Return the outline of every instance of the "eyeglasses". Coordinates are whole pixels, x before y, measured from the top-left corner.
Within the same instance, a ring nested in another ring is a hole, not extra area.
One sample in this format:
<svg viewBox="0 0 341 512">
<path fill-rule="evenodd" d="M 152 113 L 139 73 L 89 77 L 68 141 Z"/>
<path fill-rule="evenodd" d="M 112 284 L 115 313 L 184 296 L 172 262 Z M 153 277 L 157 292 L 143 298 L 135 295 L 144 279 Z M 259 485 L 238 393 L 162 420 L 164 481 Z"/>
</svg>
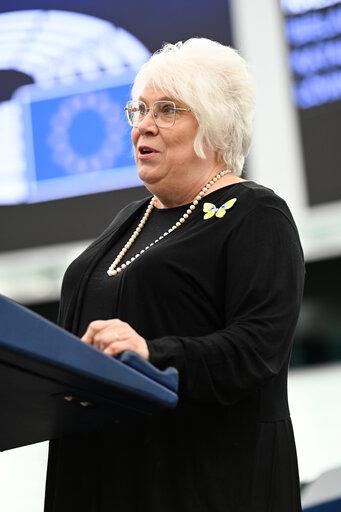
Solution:
<svg viewBox="0 0 341 512">
<path fill-rule="evenodd" d="M 176 111 L 191 111 L 191 108 L 178 108 L 173 101 L 156 101 L 151 107 L 147 107 L 143 101 L 128 101 L 125 108 L 128 122 L 131 126 L 136 127 L 142 122 L 150 110 L 151 110 L 156 125 L 160 128 L 165 128 L 172 127 L 175 122 Z"/>
</svg>

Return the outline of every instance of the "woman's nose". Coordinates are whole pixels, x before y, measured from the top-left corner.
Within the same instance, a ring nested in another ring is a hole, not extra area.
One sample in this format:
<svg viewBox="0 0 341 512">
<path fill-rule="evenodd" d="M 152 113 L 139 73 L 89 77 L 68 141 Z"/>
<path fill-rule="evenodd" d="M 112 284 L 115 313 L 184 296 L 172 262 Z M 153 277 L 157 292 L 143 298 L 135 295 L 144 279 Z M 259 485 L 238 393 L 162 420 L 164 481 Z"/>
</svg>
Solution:
<svg viewBox="0 0 341 512">
<path fill-rule="evenodd" d="M 154 134 L 158 133 L 158 128 L 155 122 L 153 115 L 152 110 L 149 110 L 145 117 L 143 119 L 138 125 L 137 127 L 141 134 L 150 133 Z"/>
</svg>

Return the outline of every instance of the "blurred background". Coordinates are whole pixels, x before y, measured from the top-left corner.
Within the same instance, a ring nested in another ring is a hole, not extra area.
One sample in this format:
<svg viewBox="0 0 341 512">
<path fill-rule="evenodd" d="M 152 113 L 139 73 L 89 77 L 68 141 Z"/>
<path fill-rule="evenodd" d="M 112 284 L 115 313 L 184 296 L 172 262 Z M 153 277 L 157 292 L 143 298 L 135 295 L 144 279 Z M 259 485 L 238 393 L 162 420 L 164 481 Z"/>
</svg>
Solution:
<svg viewBox="0 0 341 512">
<path fill-rule="evenodd" d="M 207 37 L 237 48 L 249 64 L 257 88 L 257 108 L 253 144 L 247 163 L 245 176 L 273 189 L 288 202 L 298 226 L 306 258 L 306 283 L 303 304 L 296 335 L 289 381 L 289 397 L 297 444 L 302 492 L 325 473 L 341 466 L 340 432 L 341 428 L 341 157 L 340 146 L 341 124 L 341 1 L 326 0 L 174 0 L 170 3 L 155 0 L 115 2 L 107 0 L 78 0 L 56 1 L 2 0 L 0 11 L 0 293 L 8 296 L 51 320 L 56 321 L 62 276 L 67 266 L 110 222 L 123 205 L 147 195 L 136 175 L 130 141 L 130 133 L 122 107 L 129 98 L 132 81 L 137 70 L 163 42 L 174 42 L 196 36 Z M 0 454 L 0 509 L 6 512 L 38 512 L 43 510 L 47 442 Z"/>
</svg>

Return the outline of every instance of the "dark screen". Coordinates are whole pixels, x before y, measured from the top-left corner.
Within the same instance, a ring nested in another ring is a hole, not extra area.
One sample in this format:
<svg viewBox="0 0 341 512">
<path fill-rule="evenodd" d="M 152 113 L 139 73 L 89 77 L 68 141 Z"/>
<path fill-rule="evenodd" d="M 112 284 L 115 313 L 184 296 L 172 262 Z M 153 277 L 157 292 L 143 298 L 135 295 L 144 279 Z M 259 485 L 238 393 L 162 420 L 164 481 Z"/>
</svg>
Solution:
<svg viewBox="0 0 341 512">
<path fill-rule="evenodd" d="M 293 98 L 297 108 L 304 157 L 306 186 L 309 205 L 320 205 L 341 200 L 341 153 L 340 148 L 341 112 L 341 2 L 329 2 L 332 6 L 324 8 L 317 8 L 325 2 L 305 2 L 286 0 L 282 0 L 281 4 L 285 15 L 285 30 L 289 51 L 289 66 L 291 70 L 293 81 Z"/>
<path fill-rule="evenodd" d="M 1 2 L 0 13 L 11 11 L 33 9 L 51 9 L 78 12 L 104 19 L 128 31 L 135 36 L 152 52 L 161 47 L 164 42 L 175 42 L 197 36 L 210 38 L 225 44 L 231 44 L 231 29 L 228 0 L 195 0 L 164 2 L 157 0 L 114 2 L 107 0 L 68 0 L 27 2 L 27 0 L 11 0 Z M 109 223 L 115 214 L 124 205 L 147 194 L 143 186 L 125 189 L 38 203 L 0 206 L 0 251 L 4 251 L 93 238 Z M 29 74 L 20 73 L 13 69 L 3 69 L 1 72 L 0 95 L 1 100 L 9 99 L 18 86 L 33 82 Z"/>
</svg>

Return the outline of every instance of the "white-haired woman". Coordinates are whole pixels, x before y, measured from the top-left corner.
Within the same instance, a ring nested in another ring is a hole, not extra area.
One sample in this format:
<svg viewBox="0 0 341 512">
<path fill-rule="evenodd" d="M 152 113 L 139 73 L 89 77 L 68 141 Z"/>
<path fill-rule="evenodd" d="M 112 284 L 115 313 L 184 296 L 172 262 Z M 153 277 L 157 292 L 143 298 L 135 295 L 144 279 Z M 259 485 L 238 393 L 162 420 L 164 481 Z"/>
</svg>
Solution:
<svg viewBox="0 0 341 512">
<path fill-rule="evenodd" d="M 207 39 L 191 39 L 186 42 L 165 46 L 146 63 L 136 77 L 132 100 L 126 105 L 139 176 L 152 196 L 125 207 L 102 235 L 69 267 L 64 278 L 59 323 L 112 357 L 130 348 L 161 369 L 171 365 L 177 368 L 180 376 L 179 405 L 175 410 L 149 418 L 137 424 L 121 425 L 100 432 L 51 443 L 45 511 L 120 512 L 240 512 L 295 512 L 301 510 L 295 447 L 286 394 L 287 369 L 302 295 L 304 268 L 303 257 L 295 224 L 285 202 L 268 189 L 240 177 L 250 142 L 254 100 L 252 84 L 244 61 L 234 50 Z"/>
</svg>

